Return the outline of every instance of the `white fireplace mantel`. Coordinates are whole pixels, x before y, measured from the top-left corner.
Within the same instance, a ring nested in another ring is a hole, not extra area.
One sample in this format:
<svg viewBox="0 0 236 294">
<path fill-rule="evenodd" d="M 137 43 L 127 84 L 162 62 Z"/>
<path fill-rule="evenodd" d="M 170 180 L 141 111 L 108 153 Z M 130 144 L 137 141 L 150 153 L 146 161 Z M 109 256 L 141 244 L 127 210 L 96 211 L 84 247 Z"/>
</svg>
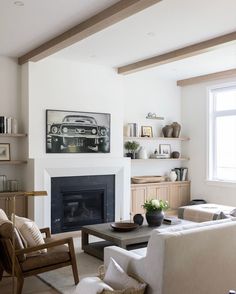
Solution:
<svg viewBox="0 0 236 294">
<path fill-rule="evenodd" d="M 36 198 L 31 200 L 29 212 L 29 217 L 33 218 L 40 227 L 44 227 L 51 226 L 51 177 L 81 176 L 96 175 L 115 175 L 115 219 L 120 220 L 129 219 L 130 209 L 130 158 L 89 158 L 39 158 L 30 160 L 29 165 L 31 176 L 33 175 L 33 187 L 35 190 L 39 189 L 47 191 L 48 195 L 47 197 Z"/>
</svg>

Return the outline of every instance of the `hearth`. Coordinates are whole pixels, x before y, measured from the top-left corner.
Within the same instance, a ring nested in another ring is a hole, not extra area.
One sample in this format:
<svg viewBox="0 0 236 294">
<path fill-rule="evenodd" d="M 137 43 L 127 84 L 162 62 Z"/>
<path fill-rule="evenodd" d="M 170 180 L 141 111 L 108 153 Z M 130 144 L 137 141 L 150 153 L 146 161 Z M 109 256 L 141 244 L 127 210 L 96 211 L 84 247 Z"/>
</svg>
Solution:
<svg viewBox="0 0 236 294">
<path fill-rule="evenodd" d="M 115 175 L 100 175 L 96 176 L 84 176 L 62 177 L 51 177 L 51 227 L 52 233 L 57 233 L 78 230 L 84 225 L 111 222 L 115 219 Z"/>
</svg>

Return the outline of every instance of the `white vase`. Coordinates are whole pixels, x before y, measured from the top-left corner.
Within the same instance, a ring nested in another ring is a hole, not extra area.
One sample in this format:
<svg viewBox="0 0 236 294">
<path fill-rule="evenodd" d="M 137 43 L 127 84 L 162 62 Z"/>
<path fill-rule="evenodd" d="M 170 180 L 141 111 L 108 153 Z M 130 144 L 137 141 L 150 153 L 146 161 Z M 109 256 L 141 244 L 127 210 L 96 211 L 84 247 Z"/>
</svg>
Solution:
<svg viewBox="0 0 236 294">
<path fill-rule="evenodd" d="M 177 177 L 177 175 L 175 171 L 171 171 L 169 175 L 170 179 L 172 182 L 176 181 Z"/>
<path fill-rule="evenodd" d="M 138 154 L 138 158 L 141 159 L 147 159 L 147 152 L 145 148 L 143 147 L 142 146 L 139 150 Z"/>
</svg>

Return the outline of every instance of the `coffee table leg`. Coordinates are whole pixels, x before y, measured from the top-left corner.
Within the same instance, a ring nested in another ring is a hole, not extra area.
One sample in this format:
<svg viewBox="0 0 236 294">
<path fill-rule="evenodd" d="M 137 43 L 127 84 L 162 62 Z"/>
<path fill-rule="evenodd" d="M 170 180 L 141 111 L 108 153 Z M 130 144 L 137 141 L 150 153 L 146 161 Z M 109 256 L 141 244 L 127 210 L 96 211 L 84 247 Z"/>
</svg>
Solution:
<svg viewBox="0 0 236 294">
<path fill-rule="evenodd" d="M 82 249 L 83 251 L 84 249 L 84 247 L 89 244 L 88 240 L 89 242 L 88 234 L 89 233 L 87 233 L 82 230 L 82 240 L 81 238 L 82 245 L 81 243 L 82 247 L 81 245 Z"/>
</svg>

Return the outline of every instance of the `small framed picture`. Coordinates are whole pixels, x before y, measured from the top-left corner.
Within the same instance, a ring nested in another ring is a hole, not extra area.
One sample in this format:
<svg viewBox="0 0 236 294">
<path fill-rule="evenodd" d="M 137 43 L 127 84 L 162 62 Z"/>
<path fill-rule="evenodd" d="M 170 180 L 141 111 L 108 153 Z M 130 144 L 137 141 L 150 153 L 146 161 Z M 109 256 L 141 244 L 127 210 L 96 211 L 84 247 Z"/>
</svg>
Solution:
<svg viewBox="0 0 236 294">
<path fill-rule="evenodd" d="M 141 137 L 153 137 L 152 127 L 150 126 L 141 126 Z"/>
<path fill-rule="evenodd" d="M 167 155 L 165 156 L 170 157 L 171 153 L 171 145 L 169 144 L 160 144 L 159 147 L 159 153 L 163 155 Z"/>
<path fill-rule="evenodd" d="M 10 161 L 10 144 L 8 143 L 0 143 L 0 161 Z"/>
</svg>

